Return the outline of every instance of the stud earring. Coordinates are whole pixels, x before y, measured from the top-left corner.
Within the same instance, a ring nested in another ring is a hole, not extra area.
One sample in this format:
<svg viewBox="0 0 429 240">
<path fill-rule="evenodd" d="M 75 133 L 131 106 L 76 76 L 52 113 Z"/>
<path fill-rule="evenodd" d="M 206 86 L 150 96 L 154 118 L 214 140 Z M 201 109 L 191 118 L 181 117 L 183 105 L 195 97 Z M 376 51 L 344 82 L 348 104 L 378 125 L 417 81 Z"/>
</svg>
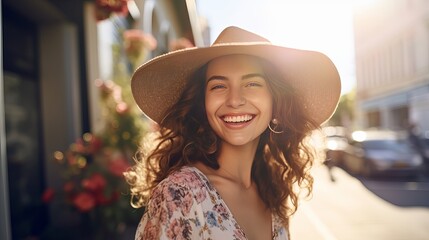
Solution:
<svg viewBox="0 0 429 240">
<path fill-rule="evenodd" d="M 272 119 L 270 123 L 269 122 L 268 127 L 270 130 L 271 131 L 276 134 L 284 133 L 283 132 L 283 130 L 279 131 L 275 129 L 277 129 L 279 125 L 279 121 L 275 118 L 273 119 Z M 272 128 L 271 124 L 275 125 Z"/>
</svg>

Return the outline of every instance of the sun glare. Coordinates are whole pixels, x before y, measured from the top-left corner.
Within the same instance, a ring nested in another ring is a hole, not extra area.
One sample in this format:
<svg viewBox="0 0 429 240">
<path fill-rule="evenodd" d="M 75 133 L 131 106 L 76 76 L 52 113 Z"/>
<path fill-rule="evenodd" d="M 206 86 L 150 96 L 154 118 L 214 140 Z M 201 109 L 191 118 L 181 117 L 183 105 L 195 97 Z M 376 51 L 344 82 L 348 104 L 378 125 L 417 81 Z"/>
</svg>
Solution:
<svg viewBox="0 0 429 240">
<path fill-rule="evenodd" d="M 365 7 L 376 3 L 379 0 L 352 0 L 351 2 L 353 5 L 353 7 Z"/>
<path fill-rule="evenodd" d="M 217 36 L 224 27 L 231 25 L 235 25 L 254 32 L 266 37 L 274 44 L 287 47 L 319 51 L 329 56 L 336 65 L 339 70 L 342 81 L 342 93 L 346 93 L 352 90 L 355 85 L 354 54 L 353 23 L 353 9 L 352 0 L 268 0 L 264 1 L 250 0 L 244 0 L 228 1 L 224 0 L 212 1 L 201 0 L 201 14 L 208 18 L 208 22 L 211 27 L 212 35 Z M 219 18 L 219 12 L 228 17 L 223 18 Z"/>
</svg>

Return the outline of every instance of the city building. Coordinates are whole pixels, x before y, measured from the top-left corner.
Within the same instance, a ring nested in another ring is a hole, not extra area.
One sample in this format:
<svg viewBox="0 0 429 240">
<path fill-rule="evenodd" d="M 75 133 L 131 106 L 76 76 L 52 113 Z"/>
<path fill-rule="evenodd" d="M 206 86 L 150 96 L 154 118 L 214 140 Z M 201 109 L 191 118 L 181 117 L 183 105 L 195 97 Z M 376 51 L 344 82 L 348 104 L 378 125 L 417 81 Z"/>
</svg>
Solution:
<svg viewBox="0 0 429 240">
<path fill-rule="evenodd" d="M 355 49 L 356 57 L 357 107 L 357 125 L 361 128 L 379 128 L 397 130 L 406 129 L 409 124 L 414 124 L 424 131 L 429 131 L 429 1 L 423 0 L 377 0 L 367 4 L 363 4 L 355 10 L 354 15 Z"/>
</svg>

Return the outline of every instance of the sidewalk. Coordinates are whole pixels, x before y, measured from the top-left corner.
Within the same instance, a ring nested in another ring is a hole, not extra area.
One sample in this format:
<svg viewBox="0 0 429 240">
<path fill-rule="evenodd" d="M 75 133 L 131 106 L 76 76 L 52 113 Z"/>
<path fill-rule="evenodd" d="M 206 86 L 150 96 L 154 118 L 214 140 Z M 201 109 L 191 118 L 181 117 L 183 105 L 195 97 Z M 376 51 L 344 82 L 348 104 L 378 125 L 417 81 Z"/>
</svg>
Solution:
<svg viewBox="0 0 429 240">
<path fill-rule="evenodd" d="M 302 199 L 299 206 L 298 210 L 295 215 L 291 219 L 291 225 L 290 229 L 291 233 L 291 240 L 338 240 L 313 210 L 311 207 L 311 203 L 312 199 Z M 315 167 L 313 174 L 315 181 L 321 181 L 325 184 L 333 184 L 330 179 L 329 173 L 327 167 L 322 165 Z"/>
</svg>

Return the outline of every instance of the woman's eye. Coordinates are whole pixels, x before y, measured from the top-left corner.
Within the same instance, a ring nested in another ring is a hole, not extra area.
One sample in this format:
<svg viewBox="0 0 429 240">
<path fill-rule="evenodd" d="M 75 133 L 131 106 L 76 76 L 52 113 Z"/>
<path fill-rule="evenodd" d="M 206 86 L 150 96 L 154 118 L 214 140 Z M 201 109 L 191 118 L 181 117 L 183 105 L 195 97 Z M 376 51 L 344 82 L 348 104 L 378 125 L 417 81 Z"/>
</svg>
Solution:
<svg viewBox="0 0 429 240">
<path fill-rule="evenodd" d="M 247 84 L 247 86 L 252 87 L 258 87 L 262 86 L 262 84 L 257 82 L 251 82 Z"/>
<path fill-rule="evenodd" d="M 210 87 L 210 90 L 213 90 L 225 88 L 225 86 L 221 85 L 214 85 Z"/>
</svg>

